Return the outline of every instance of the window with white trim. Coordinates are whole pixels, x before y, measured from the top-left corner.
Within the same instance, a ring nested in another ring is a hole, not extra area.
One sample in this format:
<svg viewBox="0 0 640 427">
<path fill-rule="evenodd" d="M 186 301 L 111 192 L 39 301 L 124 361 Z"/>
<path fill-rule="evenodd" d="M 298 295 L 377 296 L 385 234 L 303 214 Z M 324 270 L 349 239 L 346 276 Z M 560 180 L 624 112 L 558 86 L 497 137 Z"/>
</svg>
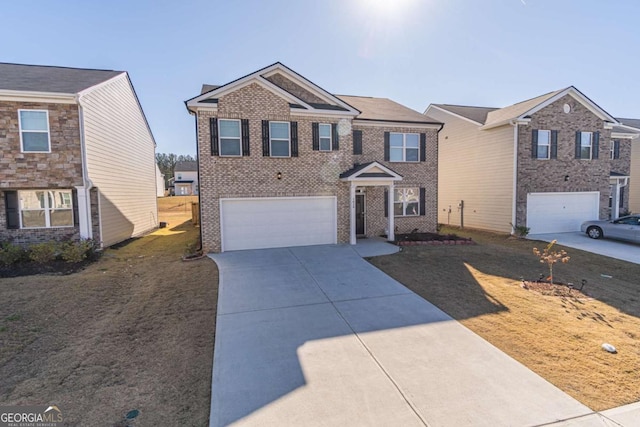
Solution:
<svg viewBox="0 0 640 427">
<path fill-rule="evenodd" d="M 242 156 L 241 147 L 241 124 L 240 120 L 224 119 L 219 119 L 218 123 L 219 129 L 219 144 L 220 156 Z"/>
<path fill-rule="evenodd" d="M 271 157 L 290 157 L 291 154 L 290 122 L 283 122 L 269 121 L 269 132 L 270 154 Z"/>
<path fill-rule="evenodd" d="M 551 130 L 538 130 L 537 139 L 537 159 L 549 159 L 550 157 Z"/>
<path fill-rule="evenodd" d="M 419 162 L 419 156 L 420 138 L 419 134 L 409 133 L 390 133 L 389 138 L 389 159 L 393 162 Z"/>
<path fill-rule="evenodd" d="M 331 124 L 319 124 L 319 151 L 332 151 L 332 128 Z"/>
<path fill-rule="evenodd" d="M 48 110 L 18 110 L 20 134 L 21 148 L 21 152 L 50 152 L 50 141 Z"/>
<path fill-rule="evenodd" d="M 44 228 L 67 227 L 73 227 L 72 198 L 71 190 L 31 190 L 31 191 L 18 191 L 20 211 L 20 228 Z"/>
<path fill-rule="evenodd" d="M 394 188 L 394 216 L 418 216 L 419 212 L 420 192 L 419 188 Z"/>
<path fill-rule="evenodd" d="M 580 159 L 592 159 L 592 154 L 593 136 L 592 132 L 580 132 Z"/>
</svg>

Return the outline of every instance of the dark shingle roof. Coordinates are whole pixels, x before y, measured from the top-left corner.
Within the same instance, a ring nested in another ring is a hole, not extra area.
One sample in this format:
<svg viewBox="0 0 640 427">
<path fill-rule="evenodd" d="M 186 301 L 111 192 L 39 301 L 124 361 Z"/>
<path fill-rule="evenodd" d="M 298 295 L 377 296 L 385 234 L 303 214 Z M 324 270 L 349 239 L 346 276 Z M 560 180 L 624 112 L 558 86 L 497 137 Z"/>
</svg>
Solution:
<svg viewBox="0 0 640 427">
<path fill-rule="evenodd" d="M 30 91 L 74 94 L 108 80 L 123 73 L 122 71 L 70 68 L 64 67 L 0 63 L 0 90 Z"/>
<path fill-rule="evenodd" d="M 624 125 L 640 129 L 640 119 L 620 118 L 616 118 L 618 121 Z"/>
<path fill-rule="evenodd" d="M 498 108 L 485 107 L 467 106 L 444 104 L 432 104 L 435 106 L 458 115 L 464 117 L 481 124 L 485 124 L 487 117 L 489 113 L 498 109 Z"/>
<path fill-rule="evenodd" d="M 195 161 L 177 161 L 174 167 L 174 171 L 179 171 L 183 172 L 190 171 L 197 171 L 197 162 Z"/>
<path fill-rule="evenodd" d="M 207 92 L 209 92 L 216 89 L 220 87 L 220 85 L 217 85 L 203 84 L 201 90 L 201 94 L 203 94 Z"/>
<path fill-rule="evenodd" d="M 361 112 L 355 119 L 370 120 L 391 121 L 395 122 L 434 123 L 433 120 L 416 111 L 398 103 L 386 98 L 380 98 L 357 96 L 335 95 L 335 96 Z"/>
</svg>

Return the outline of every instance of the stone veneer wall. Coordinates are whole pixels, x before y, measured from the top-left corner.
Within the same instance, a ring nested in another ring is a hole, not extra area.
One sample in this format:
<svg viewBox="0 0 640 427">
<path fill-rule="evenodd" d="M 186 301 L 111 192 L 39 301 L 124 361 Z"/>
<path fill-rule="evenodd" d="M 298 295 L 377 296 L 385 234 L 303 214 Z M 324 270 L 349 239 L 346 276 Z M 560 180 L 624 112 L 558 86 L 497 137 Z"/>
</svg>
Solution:
<svg viewBox="0 0 640 427">
<path fill-rule="evenodd" d="M 611 142 L 611 130 L 604 129 L 604 122 L 571 96 L 567 95 L 532 115 L 530 124 L 518 126 L 518 155 L 516 217 L 516 225 L 526 225 L 527 193 L 534 192 L 577 192 L 600 191 L 600 219 L 609 218 L 609 198 L 610 192 L 609 179 L 611 168 L 610 152 Z M 532 159 L 531 144 L 533 130 L 558 130 L 558 142 L 557 159 L 540 160 Z M 599 151 L 599 158 L 595 160 L 575 159 L 575 131 L 600 132 Z M 568 114 L 563 111 L 564 104 L 569 104 L 572 109 Z M 563 179 L 568 174 L 568 180 Z"/>
<path fill-rule="evenodd" d="M 37 189 L 72 189 L 78 185 L 82 185 L 82 161 L 80 143 L 78 107 L 74 104 L 62 104 L 15 102 L 1 102 L 0 107 L 0 241 L 9 240 L 18 243 L 40 242 L 54 239 L 79 238 L 78 227 L 22 230 L 7 230 L 4 190 Z M 21 153 L 18 114 L 18 109 L 48 110 L 49 114 L 49 123 L 51 147 L 51 153 Z"/>
</svg>

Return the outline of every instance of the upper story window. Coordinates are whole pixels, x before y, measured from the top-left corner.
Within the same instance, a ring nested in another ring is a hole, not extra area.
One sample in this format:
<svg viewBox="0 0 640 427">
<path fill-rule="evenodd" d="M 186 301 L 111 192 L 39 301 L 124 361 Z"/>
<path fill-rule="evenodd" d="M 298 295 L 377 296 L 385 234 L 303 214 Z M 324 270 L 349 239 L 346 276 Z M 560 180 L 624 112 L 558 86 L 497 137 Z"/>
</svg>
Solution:
<svg viewBox="0 0 640 427">
<path fill-rule="evenodd" d="M 48 111 L 44 110 L 19 110 L 19 120 L 21 147 L 22 152 L 50 152 L 50 141 L 49 128 Z"/>
<path fill-rule="evenodd" d="M 319 151 L 332 151 L 332 128 L 331 124 L 319 124 Z"/>
<path fill-rule="evenodd" d="M 409 133 L 390 133 L 389 138 L 389 160 L 393 162 L 418 162 L 420 158 L 420 139 L 419 134 Z"/>
<path fill-rule="evenodd" d="M 220 156 L 242 156 L 241 145 L 241 133 L 240 120 L 220 119 L 219 122 L 219 132 Z"/>
<path fill-rule="evenodd" d="M 37 190 L 33 191 L 19 191 L 18 195 L 20 202 L 20 228 L 42 228 L 71 227 L 75 224 L 73 223 L 72 204 L 72 195 L 70 190 Z"/>
<path fill-rule="evenodd" d="M 611 146 L 610 153 L 610 157 L 612 160 L 615 159 L 619 159 L 620 157 L 620 141 L 618 140 L 613 140 Z"/>
<path fill-rule="evenodd" d="M 291 157 L 291 150 L 290 127 L 289 122 L 281 122 L 269 121 L 269 135 L 270 153 L 271 157 Z"/>
<path fill-rule="evenodd" d="M 549 159 L 550 155 L 551 131 L 547 130 L 538 130 L 537 139 L 537 159 Z"/>
<path fill-rule="evenodd" d="M 592 132 L 580 132 L 580 159 L 592 159 L 593 137 Z"/>
</svg>

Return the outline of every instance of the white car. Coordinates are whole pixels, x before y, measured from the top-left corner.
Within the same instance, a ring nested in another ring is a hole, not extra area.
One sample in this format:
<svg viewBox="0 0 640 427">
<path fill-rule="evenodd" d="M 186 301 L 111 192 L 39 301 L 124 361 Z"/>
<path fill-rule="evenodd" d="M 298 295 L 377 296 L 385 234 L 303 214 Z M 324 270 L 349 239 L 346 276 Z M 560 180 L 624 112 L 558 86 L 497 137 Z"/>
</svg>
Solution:
<svg viewBox="0 0 640 427">
<path fill-rule="evenodd" d="M 581 224 L 581 232 L 585 232 L 592 239 L 608 238 L 624 240 L 640 243 L 640 215 L 635 214 L 618 218 L 618 219 L 610 221 L 587 221 Z"/>
</svg>

